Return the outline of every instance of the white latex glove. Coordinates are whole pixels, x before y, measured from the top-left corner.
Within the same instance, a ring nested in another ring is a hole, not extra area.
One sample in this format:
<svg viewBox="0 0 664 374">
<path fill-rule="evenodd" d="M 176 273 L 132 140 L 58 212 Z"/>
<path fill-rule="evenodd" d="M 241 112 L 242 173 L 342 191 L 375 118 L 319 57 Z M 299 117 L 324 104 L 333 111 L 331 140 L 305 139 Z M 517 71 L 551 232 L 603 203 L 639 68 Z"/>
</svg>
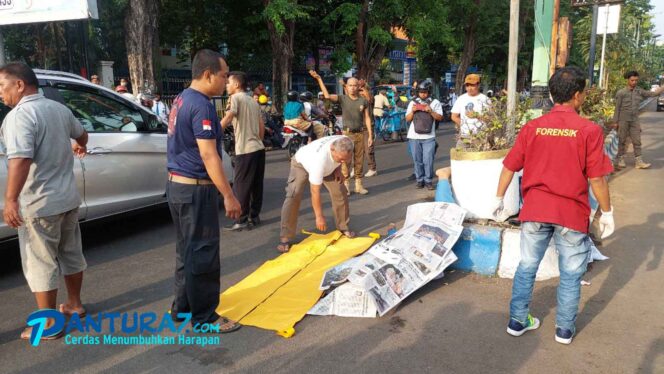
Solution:
<svg viewBox="0 0 664 374">
<path fill-rule="evenodd" d="M 613 233 L 615 229 L 615 225 L 613 215 L 613 208 L 608 212 L 601 211 L 601 216 L 599 219 L 599 225 L 600 239 L 604 239 L 608 237 Z"/>
<path fill-rule="evenodd" d="M 503 197 L 500 197 L 496 196 L 492 206 L 491 211 L 493 213 L 494 219 L 495 221 L 500 222 L 504 222 L 509 216 L 504 210 L 504 204 Z"/>
</svg>

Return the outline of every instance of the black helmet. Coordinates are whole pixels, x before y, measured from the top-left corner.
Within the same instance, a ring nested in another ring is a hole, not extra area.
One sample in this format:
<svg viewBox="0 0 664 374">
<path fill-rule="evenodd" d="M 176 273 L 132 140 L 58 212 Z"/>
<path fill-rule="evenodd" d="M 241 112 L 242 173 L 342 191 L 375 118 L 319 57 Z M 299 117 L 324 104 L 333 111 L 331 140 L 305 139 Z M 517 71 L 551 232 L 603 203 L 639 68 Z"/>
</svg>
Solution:
<svg viewBox="0 0 664 374">
<path fill-rule="evenodd" d="M 298 101 L 298 99 L 299 95 L 297 91 L 289 91 L 287 94 L 287 100 L 290 101 Z"/>
<path fill-rule="evenodd" d="M 309 91 L 305 91 L 301 93 L 300 93 L 299 97 L 301 102 L 310 102 L 312 99 L 313 101 L 313 94 Z"/>
<path fill-rule="evenodd" d="M 424 80 L 426 81 L 423 81 L 417 85 L 417 92 L 426 92 L 430 94 L 431 92 L 432 84 L 430 81 Z"/>
</svg>

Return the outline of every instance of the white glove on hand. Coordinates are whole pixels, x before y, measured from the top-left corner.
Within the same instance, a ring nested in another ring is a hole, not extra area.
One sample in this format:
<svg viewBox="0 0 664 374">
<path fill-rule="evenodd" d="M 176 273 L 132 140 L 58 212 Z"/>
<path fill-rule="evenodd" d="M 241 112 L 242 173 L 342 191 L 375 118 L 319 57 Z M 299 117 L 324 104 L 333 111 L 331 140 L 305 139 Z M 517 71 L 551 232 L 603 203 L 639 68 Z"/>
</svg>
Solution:
<svg viewBox="0 0 664 374">
<path fill-rule="evenodd" d="M 600 239 L 604 239 L 608 237 L 613 233 L 615 229 L 615 225 L 613 215 L 613 208 L 608 212 L 601 211 L 601 216 L 599 219 L 599 225 Z"/>
<path fill-rule="evenodd" d="M 495 221 L 500 222 L 504 222 L 509 216 L 504 210 L 504 206 L 503 197 L 500 197 L 496 196 L 492 206 L 491 211 L 493 213 L 494 219 Z"/>
</svg>

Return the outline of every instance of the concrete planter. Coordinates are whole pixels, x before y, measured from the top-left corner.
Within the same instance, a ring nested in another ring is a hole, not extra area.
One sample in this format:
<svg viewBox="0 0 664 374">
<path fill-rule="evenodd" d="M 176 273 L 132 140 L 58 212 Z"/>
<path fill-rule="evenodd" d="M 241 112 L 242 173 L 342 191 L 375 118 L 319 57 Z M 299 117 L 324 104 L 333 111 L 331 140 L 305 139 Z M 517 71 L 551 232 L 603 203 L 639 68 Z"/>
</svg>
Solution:
<svg viewBox="0 0 664 374">
<path fill-rule="evenodd" d="M 460 152 L 453 148 L 451 152 L 452 186 L 457 203 L 462 207 L 468 210 L 467 218 L 476 219 L 493 219 L 493 213 L 491 209 L 496 193 L 500 174 L 503 166 L 502 162 L 510 149 L 496 151 L 480 152 Z M 519 213 L 519 177 L 514 177 L 506 192 L 504 199 L 505 211 L 511 215 Z"/>
</svg>

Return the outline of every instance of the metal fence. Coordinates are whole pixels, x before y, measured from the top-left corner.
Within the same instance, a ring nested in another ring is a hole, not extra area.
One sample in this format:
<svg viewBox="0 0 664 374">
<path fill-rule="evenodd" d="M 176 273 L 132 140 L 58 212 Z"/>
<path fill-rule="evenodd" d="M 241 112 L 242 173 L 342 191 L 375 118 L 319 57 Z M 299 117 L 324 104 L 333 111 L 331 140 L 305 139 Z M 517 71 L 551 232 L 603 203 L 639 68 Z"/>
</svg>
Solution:
<svg viewBox="0 0 664 374">
<path fill-rule="evenodd" d="M 211 102 L 215 107 L 217 114 L 220 119 L 224 117 L 226 107 L 228 103 L 228 96 L 216 96 L 211 98 Z M 176 93 L 172 95 L 162 95 L 161 100 L 163 103 L 169 107 L 171 107 L 174 100 L 177 96 Z"/>
</svg>

